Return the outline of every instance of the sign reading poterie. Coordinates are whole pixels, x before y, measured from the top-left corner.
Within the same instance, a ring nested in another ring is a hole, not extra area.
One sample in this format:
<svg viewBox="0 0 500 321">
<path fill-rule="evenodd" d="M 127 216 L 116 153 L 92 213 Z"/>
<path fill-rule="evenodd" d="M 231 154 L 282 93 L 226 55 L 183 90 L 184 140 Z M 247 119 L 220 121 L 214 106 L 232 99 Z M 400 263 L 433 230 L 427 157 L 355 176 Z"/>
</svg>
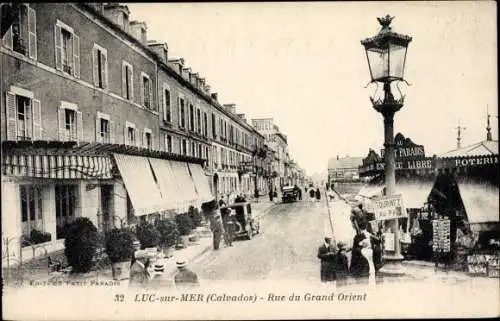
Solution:
<svg viewBox="0 0 500 321">
<path fill-rule="evenodd" d="M 380 198 L 374 199 L 372 202 L 372 209 L 375 215 L 375 220 L 388 220 L 401 217 L 405 217 L 408 215 L 404 209 L 403 203 L 402 196 L 398 194 L 398 195 L 389 196 L 385 196 Z"/>
</svg>

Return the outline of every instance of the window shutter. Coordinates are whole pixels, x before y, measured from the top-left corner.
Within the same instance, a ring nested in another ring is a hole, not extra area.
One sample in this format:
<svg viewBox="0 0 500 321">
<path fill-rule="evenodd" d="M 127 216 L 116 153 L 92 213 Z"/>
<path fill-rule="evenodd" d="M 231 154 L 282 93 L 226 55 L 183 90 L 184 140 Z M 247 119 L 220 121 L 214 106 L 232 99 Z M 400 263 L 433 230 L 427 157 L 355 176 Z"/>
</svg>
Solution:
<svg viewBox="0 0 500 321">
<path fill-rule="evenodd" d="M 152 91 L 153 86 L 153 82 L 151 78 L 148 79 L 149 87 L 149 104 L 150 104 L 149 108 L 156 111 L 157 110 L 156 106 L 153 102 L 153 89 Z"/>
<path fill-rule="evenodd" d="M 81 111 L 76 111 L 77 121 L 76 119 L 77 131 L 77 138 L 79 143 L 83 141 L 83 116 Z"/>
<path fill-rule="evenodd" d="M 143 106 L 145 105 L 144 87 L 144 81 L 142 75 L 140 78 L 140 105 Z"/>
<path fill-rule="evenodd" d="M 41 105 L 39 100 L 33 99 L 32 101 L 32 105 L 33 125 L 33 140 L 41 140 L 42 138 L 41 114 Z"/>
<path fill-rule="evenodd" d="M 37 45 L 36 24 L 36 14 L 35 10 L 29 7 L 28 8 L 28 21 L 29 43 L 29 57 L 33 59 L 37 59 Z"/>
<path fill-rule="evenodd" d="M 142 132 L 142 147 L 147 147 L 146 144 L 146 132 L 143 130 Z M 141 140 L 139 139 L 138 140 L 139 143 Z M 139 146 L 141 146 L 140 143 L 139 144 Z"/>
<path fill-rule="evenodd" d="M 98 56 L 99 52 L 95 46 L 92 50 L 92 57 L 93 75 L 93 80 L 94 86 L 98 87 Z"/>
<path fill-rule="evenodd" d="M 55 26 L 55 66 L 57 70 L 62 70 L 62 42 L 61 27 L 56 25 Z"/>
<path fill-rule="evenodd" d="M 103 88 L 108 88 L 108 66 L 107 57 L 107 53 L 101 53 L 101 61 L 103 65 L 102 64 L 103 80 Z"/>
<path fill-rule="evenodd" d="M 66 124 L 65 113 L 65 109 L 63 108 L 59 108 L 58 112 L 58 116 L 59 134 L 59 140 L 61 141 L 65 141 L 67 140 L 66 133 L 66 127 L 65 129 Z"/>
<path fill-rule="evenodd" d="M 124 127 L 124 143 L 125 145 L 129 144 L 128 139 L 128 129 L 126 125 Z"/>
<path fill-rule="evenodd" d="M 134 99 L 134 91 L 133 74 L 133 69 L 134 68 L 130 67 L 129 80 L 129 86 L 130 100 L 133 101 Z"/>
<path fill-rule="evenodd" d="M 113 144 L 115 143 L 115 122 L 111 120 L 109 122 L 109 131 L 110 143 Z"/>
<path fill-rule="evenodd" d="M 162 88 L 162 92 L 158 97 L 159 106 L 161 106 L 162 107 L 163 121 L 166 121 L 166 90 L 164 85 Z"/>
<path fill-rule="evenodd" d="M 7 127 L 7 140 L 17 141 L 17 110 L 16 105 L 15 94 L 11 93 L 12 92 L 7 92 L 6 95 L 6 105 Z"/>
<path fill-rule="evenodd" d="M 96 142 L 102 142 L 102 137 L 100 132 L 101 126 L 101 117 L 100 119 L 97 115 L 96 117 L 95 136 Z"/>
<path fill-rule="evenodd" d="M 73 35 L 73 45 L 74 65 L 74 76 L 77 78 L 81 77 L 80 76 L 80 51 L 79 40 L 79 36 Z"/>
<path fill-rule="evenodd" d="M 13 40 L 12 27 L 10 27 L 5 34 L 3 38 L 3 45 L 8 48 L 11 49 L 13 49 Z"/>
<path fill-rule="evenodd" d="M 25 116 L 26 136 L 32 138 L 33 136 L 33 127 L 32 108 L 32 102 L 30 99 L 30 103 L 26 105 Z"/>
<path fill-rule="evenodd" d="M 126 79 L 126 66 L 122 61 L 122 96 L 125 98 L 127 98 L 126 92 L 127 94 Z M 126 130 L 126 125 L 125 128 Z"/>
<path fill-rule="evenodd" d="M 178 114 L 178 118 L 179 124 L 178 122 L 179 129 L 181 126 L 181 115 L 180 102 L 180 98 L 177 98 Z"/>
</svg>

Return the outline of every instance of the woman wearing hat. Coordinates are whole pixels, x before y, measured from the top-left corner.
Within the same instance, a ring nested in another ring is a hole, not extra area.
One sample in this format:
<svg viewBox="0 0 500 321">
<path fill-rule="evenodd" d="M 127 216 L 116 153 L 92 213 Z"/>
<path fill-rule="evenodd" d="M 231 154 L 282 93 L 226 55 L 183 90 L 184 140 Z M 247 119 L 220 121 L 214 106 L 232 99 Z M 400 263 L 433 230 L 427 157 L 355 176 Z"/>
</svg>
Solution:
<svg viewBox="0 0 500 321">
<path fill-rule="evenodd" d="M 337 245 L 338 250 L 336 258 L 335 266 L 337 285 L 343 285 L 347 284 L 347 279 L 349 274 L 349 270 L 348 259 L 346 253 L 346 252 L 351 251 L 349 250 L 344 242 L 340 241 Z"/>
</svg>

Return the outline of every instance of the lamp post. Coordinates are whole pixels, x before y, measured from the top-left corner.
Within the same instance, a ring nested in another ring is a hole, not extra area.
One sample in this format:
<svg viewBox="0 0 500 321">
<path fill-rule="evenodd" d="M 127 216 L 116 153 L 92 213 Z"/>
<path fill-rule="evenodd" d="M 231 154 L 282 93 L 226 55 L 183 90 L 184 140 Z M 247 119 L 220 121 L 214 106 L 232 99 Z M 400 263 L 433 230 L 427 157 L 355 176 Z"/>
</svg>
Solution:
<svg viewBox="0 0 500 321">
<path fill-rule="evenodd" d="M 395 98 L 391 90 L 391 83 L 399 81 L 404 81 L 404 69 L 406 60 L 407 48 L 412 39 L 410 36 L 399 34 L 392 31 L 390 24 L 394 18 L 387 14 L 385 17 L 377 18 L 382 27 L 378 34 L 373 37 L 360 41 L 365 48 L 371 79 L 371 83 L 375 82 L 383 85 L 384 94 L 383 99 L 379 98 L 370 97 L 373 107 L 377 112 L 381 113 L 384 119 L 384 146 L 385 178 L 386 196 L 390 196 L 395 194 L 395 157 L 394 134 L 394 114 L 403 107 L 404 101 L 404 97 L 402 94 L 399 99 Z M 394 235 L 394 252 L 386 254 L 385 259 L 389 260 L 398 261 L 404 259 L 401 254 L 398 218 L 392 219 L 392 227 Z"/>
</svg>

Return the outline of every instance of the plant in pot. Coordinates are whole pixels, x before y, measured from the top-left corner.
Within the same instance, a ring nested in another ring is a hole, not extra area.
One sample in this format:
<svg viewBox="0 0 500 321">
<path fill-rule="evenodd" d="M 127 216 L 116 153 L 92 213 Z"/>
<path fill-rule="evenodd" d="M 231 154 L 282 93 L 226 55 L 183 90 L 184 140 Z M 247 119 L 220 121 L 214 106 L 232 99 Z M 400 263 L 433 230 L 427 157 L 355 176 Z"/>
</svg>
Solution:
<svg viewBox="0 0 500 321">
<path fill-rule="evenodd" d="M 203 218 L 203 216 L 198 209 L 192 206 L 190 206 L 188 214 L 192 222 L 192 228 L 197 230 L 190 237 L 190 241 L 195 242 L 199 240 L 198 228 L 202 226 Z"/>
<path fill-rule="evenodd" d="M 156 227 L 160 234 L 160 245 L 165 256 L 166 257 L 172 257 L 172 247 L 176 245 L 179 238 L 179 232 L 176 223 L 173 219 L 163 219 L 156 222 Z"/>
<path fill-rule="evenodd" d="M 176 221 L 178 228 L 180 236 L 181 242 L 183 248 L 187 247 L 189 243 L 189 235 L 190 235 L 193 228 L 193 224 L 191 219 L 187 213 L 183 213 L 176 216 Z"/>
<path fill-rule="evenodd" d="M 134 244 L 135 236 L 131 230 L 126 228 L 122 229 L 113 228 L 108 234 L 107 233 L 105 246 L 106 252 L 112 265 L 112 274 L 114 280 L 119 280 L 128 279 L 131 261 L 135 251 Z"/>
<path fill-rule="evenodd" d="M 141 244 L 141 249 L 156 247 L 160 244 L 161 234 L 153 224 L 149 223 L 140 223 L 136 228 L 135 233 L 137 237 Z"/>
<path fill-rule="evenodd" d="M 79 217 L 72 223 L 68 227 L 64 244 L 65 246 L 64 252 L 68 263 L 72 269 L 72 273 L 86 273 L 90 271 L 93 266 L 93 260 L 100 240 L 97 228 L 94 225 L 88 218 L 83 217 Z"/>
</svg>

